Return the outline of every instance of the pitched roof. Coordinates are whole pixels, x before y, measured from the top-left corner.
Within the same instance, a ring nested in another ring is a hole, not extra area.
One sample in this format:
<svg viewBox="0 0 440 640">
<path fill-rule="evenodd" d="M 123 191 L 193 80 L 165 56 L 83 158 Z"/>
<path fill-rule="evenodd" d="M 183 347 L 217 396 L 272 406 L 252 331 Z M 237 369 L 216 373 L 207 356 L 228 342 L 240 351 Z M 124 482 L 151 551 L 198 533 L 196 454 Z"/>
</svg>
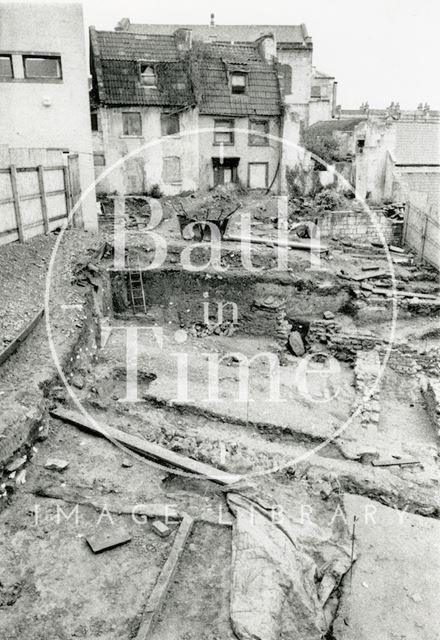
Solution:
<svg viewBox="0 0 440 640">
<path fill-rule="evenodd" d="M 110 32 L 96 31 L 90 28 L 93 76 L 96 81 L 96 102 L 111 105 L 179 106 L 193 104 L 195 100 L 188 67 L 179 57 L 174 38 L 169 36 L 139 35 L 120 32 Z M 139 77 L 139 61 L 151 62 L 154 67 L 157 79 L 157 88 L 142 86 Z"/>
<path fill-rule="evenodd" d="M 319 79 L 333 79 L 336 77 L 327 74 L 315 68 L 313 70 L 313 77 Z"/>
<path fill-rule="evenodd" d="M 276 68 L 262 61 L 255 44 L 242 45 L 204 44 L 199 46 L 201 55 L 197 57 L 196 68 L 196 75 L 199 85 L 199 110 L 201 114 L 212 115 L 238 116 L 261 115 L 272 116 L 279 115 L 281 110 L 281 99 Z M 244 71 L 246 75 L 246 92 L 242 94 L 233 94 L 230 87 L 229 74 L 235 71 Z"/>
<path fill-rule="evenodd" d="M 356 126 L 360 124 L 361 120 L 360 118 L 355 118 L 353 119 L 340 119 L 342 120 L 335 119 L 327 121 L 319 121 L 313 124 L 307 128 L 307 131 L 312 131 L 318 136 L 324 136 L 327 134 L 331 134 L 336 131 L 347 132 L 353 131 Z M 364 115 L 363 120 L 367 119 L 366 115 Z"/>
<path fill-rule="evenodd" d="M 90 28 L 92 64 L 96 102 L 116 106 L 128 105 L 187 106 L 199 102 L 200 113 L 220 116 L 279 115 L 281 108 L 281 99 L 276 68 L 262 61 L 256 44 L 246 43 L 240 45 L 195 43 L 191 57 L 179 55 L 173 36 L 140 34 L 125 32 L 101 32 Z M 143 86 L 139 79 L 139 61 L 152 62 L 157 78 L 157 89 Z M 247 85 L 245 94 L 231 94 L 229 75 L 235 71 L 246 72 Z"/>
<path fill-rule="evenodd" d="M 174 61 L 178 60 L 178 53 L 173 36 L 159 35 L 140 35 L 122 32 L 96 31 L 100 54 L 102 59 L 123 60 L 133 60 L 146 59 L 152 61 Z"/>
<path fill-rule="evenodd" d="M 128 23 L 126 29 L 128 32 L 137 33 L 144 33 L 160 35 L 170 35 L 179 28 L 191 29 L 194 39 L 199 39 L 207 41 L 228 42 L 253 42 L 261 36 L 270 33 L 274 34 L 278 44 L 304 44 L 310 41 L 305 25 L 212 25 L 190 24 L 185 25 L 181 24 L 144 24 Z"/>
<path fill-rule="evenodd" d="M 416 122 L 396 121 L 396 132 L 395 161 L 397 165 L 435 165 L 440 166 L 440 126 L 438 122 L 420 121 Z"/>
</svg>

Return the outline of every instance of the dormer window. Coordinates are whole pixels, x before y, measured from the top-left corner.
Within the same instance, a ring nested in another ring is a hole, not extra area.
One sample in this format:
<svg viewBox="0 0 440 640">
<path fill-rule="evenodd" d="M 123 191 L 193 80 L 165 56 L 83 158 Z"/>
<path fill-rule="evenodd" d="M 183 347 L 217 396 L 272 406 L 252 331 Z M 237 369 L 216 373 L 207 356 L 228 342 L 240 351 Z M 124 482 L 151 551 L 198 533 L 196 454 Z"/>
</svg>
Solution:
<svg viewBox="0 0 440 640">
<path fill-rule="evenodd" d="M 231 75 L 231 90 L 233 94 L 241 94 L 245 93 L 246 89 L 246 74 L 237 72 L 233 72 Z"/>
<path fill-rule="evenodd" d="M 155 88 L 157 85 L 156 75 L 153 66 L 148 64 L 140 63 L 140 79 L 142 85 L 148 87 Z"/>
</svg>

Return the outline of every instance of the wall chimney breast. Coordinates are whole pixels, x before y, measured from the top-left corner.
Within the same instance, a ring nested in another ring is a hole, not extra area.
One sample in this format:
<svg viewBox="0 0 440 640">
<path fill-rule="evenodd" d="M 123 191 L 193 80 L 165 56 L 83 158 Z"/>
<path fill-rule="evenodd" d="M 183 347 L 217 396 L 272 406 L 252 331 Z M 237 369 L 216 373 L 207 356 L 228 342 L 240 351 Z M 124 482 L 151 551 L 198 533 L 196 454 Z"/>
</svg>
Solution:
<svg viewBox="0 0 440 640">
<path fill-rule="evenodd" d="M 256 41 L 259 52 L 262 58 L 265 62 L 272 65 L 276 56 L 276 40 L 274 34 L 269 33 L 261 36 Z"/>
</svg>

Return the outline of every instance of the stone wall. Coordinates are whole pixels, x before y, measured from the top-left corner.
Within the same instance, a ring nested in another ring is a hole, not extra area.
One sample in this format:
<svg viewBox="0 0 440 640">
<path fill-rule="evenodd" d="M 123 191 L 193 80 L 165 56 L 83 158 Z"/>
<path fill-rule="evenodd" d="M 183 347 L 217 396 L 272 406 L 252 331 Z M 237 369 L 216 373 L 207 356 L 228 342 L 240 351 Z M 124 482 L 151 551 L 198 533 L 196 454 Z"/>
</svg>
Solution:
<svg viewBox="0 0 440 640">
<path fill-rule="evenodd" d="M 362 406 L 360 414 L 361 426 L 366 429 L 377 428 L 379 424 L 380 412 L 380 385 L 379 383 L 372 393 L 371 391 L 378 380 L 381 366 L 378 352 L 375 350 L 371 351 L 360 351 L 356 354 L 355 373 L 355 379 L 357 400 L 357 404 Z"/>
<path fill-rule="evenodd" d="M 319 220 L 318 225 L 320 232 L 322 238 L 340 238 L 347 237 L 352 240 L 381 241 L 382 239 L 379 234 L 379 230 L 388 244 L 401 245 L 402 236 L 403 222 L 388 218 L 378 211 L 372 211 L 371 213 L 350 211 L 329 211 Z"/>
<path fill-rule="evenodd" d="M 341 325 L 334 320 L 316 320 L 311 322 L 307 336 L 307 343 L 310 348 L 318 343 L 325 346 L 331 354 L 340 360 L 354 363 L 359 352 L 377 349 L 382 361 L 389 351 L 388 366 L 396 372 L 407 375 L 415 375 L 421 371 L 430 376 L 440 376 L 440 350 L 436 349 L 419 353 L 416 348 L 406 343 L 393 344 L 390 350 L 387 340 L 383 340 L 367 333 L 348 333 L 341 330 Z"/>
</svg>

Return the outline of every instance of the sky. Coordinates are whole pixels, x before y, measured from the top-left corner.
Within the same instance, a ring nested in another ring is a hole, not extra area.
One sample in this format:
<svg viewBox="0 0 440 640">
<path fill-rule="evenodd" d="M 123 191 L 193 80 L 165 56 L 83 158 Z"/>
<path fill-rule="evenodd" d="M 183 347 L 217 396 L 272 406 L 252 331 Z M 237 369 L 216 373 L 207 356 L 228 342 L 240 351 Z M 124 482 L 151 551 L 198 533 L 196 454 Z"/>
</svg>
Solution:
<svg viewBox="0 0 440 640">
<path fill-rule="evenodd" d="M 254 0 L 166 0 L 159 2 L 144 0 L 83 0 L 85 26 L 93 24 L 97 29 L 113 29 L 121 17 L 129 17 L 131 22 L 154 23 L 209 23 L 210 12 L 214 13 L 216 24 L 296 24 L 305 23 L 314 43 L 313 64 L 320 70 L 335 76 L 338 83 L 338 102 L 344 108 L 357 108 L 366 100 L 373 108 L 386 108 L 392 101 L 399 102 L 402 109 L 415 109 L 420 102 L 427 103 L 434 109 L 440 109 L 440 86 L 438 68 L 440 61 L 440 38 L 439 34 L 440 2 L 435 0 L 271 0 L 265 3 Z"/>
</svg>

